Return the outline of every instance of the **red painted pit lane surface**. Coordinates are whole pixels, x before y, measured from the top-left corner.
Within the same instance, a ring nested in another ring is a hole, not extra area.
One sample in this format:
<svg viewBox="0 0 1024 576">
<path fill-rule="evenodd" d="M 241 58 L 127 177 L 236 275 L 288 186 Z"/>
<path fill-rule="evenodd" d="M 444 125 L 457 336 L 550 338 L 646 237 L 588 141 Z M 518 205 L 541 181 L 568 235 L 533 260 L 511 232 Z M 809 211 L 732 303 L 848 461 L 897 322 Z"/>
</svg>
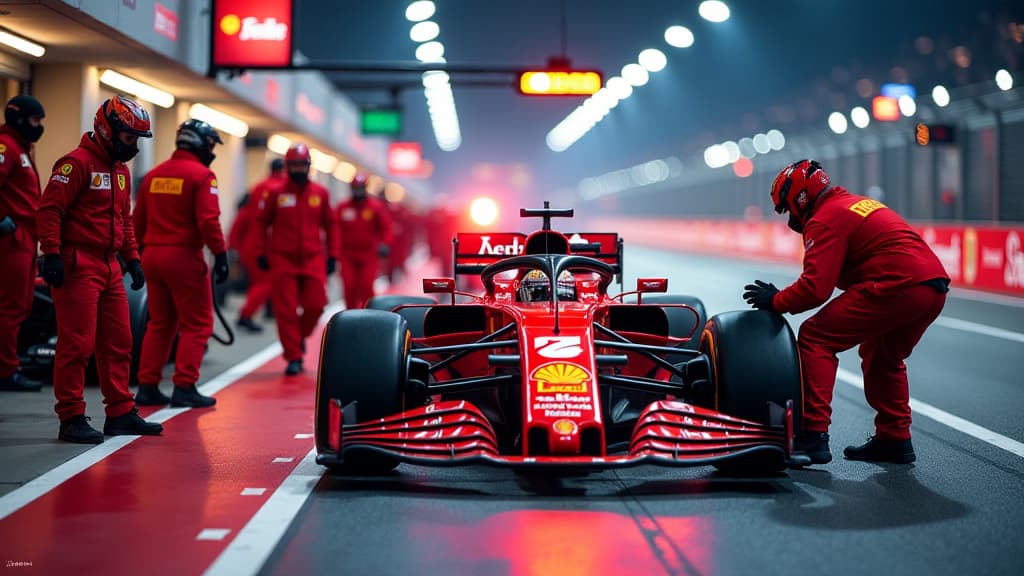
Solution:
<svg viewBox="0 0 1024 576">
<path fill-rule="evenodd" d="M 166 421 L 162 437 L 140 437 L 0 522 L 0 558 L 31 561 L 31 572 L 53 574 L 97 573 L 120 574 L 144 570 L 146 574 L 165 575 L 200 574 L 211 564 L 312 447 L 311 435 L 315 382 L 315 356 L 307 355 L 306 373 L 294 378 L 283 377 L 284 361 L 276 358 L 216 394 L 219 403 L 212 409 L 188 410 Z M 198 540 L 203 530 L 222 531 L 222 539 Z M 320 330 L 309 340 L 310 350 L 318 350 Z M 260 495 L 242 495 L 246 489 L 264 489 Z"/>
</svg>

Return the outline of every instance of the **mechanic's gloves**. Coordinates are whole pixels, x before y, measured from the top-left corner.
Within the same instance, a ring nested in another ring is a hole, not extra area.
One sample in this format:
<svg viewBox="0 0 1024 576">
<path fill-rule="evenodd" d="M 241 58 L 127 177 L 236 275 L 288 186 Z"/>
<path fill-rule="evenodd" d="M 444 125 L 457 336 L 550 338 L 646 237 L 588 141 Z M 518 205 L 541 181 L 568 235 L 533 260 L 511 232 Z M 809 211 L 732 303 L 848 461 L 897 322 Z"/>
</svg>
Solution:
<svg viewBox="0 0 1024 576">
<path fill-rule="evenodd" d="M 61 288 L 64 278 L 64 269 L 62 257 L 58 254 L 45 254 L 40 264 L 40 273 L 46 283 L 54 288 Z"/>
<path fill-rule="evenodd" d="M 326 268 L 327 275 L 331 275 L 336 271 L 337 267 L 337 259 L 333 257 L 328 257 L 327 261 Z"/>
<path fill-rule="evenodd" d="M 743 297 L 748 304 L 757 309 L 764 310 L 775 311 L 773 304 L 773 298 L 779 291 L 773 284 L 764 282 L 760 280 L 755 280 L 755 284 L 749 284 L 745 286 L 746 292 L 743 293 Z"/>
<path fill-rule="evenodd" d="M 270 269 L 269 258 L 265 255 L 260 255 L 257 259 L 257 264 L 260 270 L 267 271 Z"/>
<path fill-rule="evenodd" d="M 387 244 L 381 243 L 378 249 L 378 256 L 382 258 L 387 258 L 390 253 L 390 249 Z"/>
<path fill-rule="evenodd" d="M 9 216 L 5 216 L 0 222 L 0 236 L 11 234 L 15 231 L 17 227 L 15 222 Z"/>
<path fill-rule="evenodd" d="M 130 286 L 132 290 L 137 291 L 141 289 L 145 284 L 145 280 L 141 263 L 139 259 L 132 259 L 127 264 L 127 269 L 129 274 L 131 275 L 132 281 Z"/>
<path fill-rule="evenodd" d="M 229 266 L 227 253 L 226 252 L 215 255 L 214 276 L 215 281 L 217 284 L 221 284 L 225 282 L 229 275 Z"/>
</svg>

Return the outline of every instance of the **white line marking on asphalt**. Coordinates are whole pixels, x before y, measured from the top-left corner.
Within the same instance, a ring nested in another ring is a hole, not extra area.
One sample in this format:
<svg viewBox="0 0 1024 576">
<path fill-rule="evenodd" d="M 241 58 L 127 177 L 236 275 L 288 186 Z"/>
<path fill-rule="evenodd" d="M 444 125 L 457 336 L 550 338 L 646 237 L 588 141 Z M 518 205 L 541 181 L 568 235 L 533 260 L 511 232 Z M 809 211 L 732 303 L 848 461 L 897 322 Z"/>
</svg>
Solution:
<svg viewBox="0 0 1024 576">
<path fill-rule="evenodd" d="M 197 535 L 196 540 L 199 541 L 218 541 L 222 540 L 230 533 L 231 529 L 204 529 Z"/>
<path fill-rule="evenodd" d="M 19 487 L 0 498 L 0 521 L 51 491 L 64 482 L 114 453 L 140 437 L 134 436 L 117 436 L 106 439 L 104 443 L 94 447 Z M 275 343 L 258 352 L 243 362 L 232 367 L 199 387 L 200 391 L 207 395 L 212 395 L 233 383 L 281 353 L 280 343 Z M 147 421 L 162 423 L 191 408 L 165 408 L 149 416 Z"/>
<path fill-rule="evenodd" d="M 927 403 L 911 398 L 910 403 L 913 412 L 927 417 L 956 430 L 1009 452 L 1024 459 L 1024 444 L 944 411 Z M 837 374 L 838 379 L 863 390 L 863 381 L 861 377 L 850 371 L 840 368 Z"/>
<path fill-rule="evenodd" d="M 242 496 L 262 496 L 266 492 L 267 488 L 244 488 L 241 493 Z"/>
<path fill-rule="evenodd" d="M 294 435 L 295 440 L 296 439 L 308 439 L 313 438 L 313 434 L 309 433 L 299 433 Z"/>
<path fill-rule="evenodd" d="M 1024 298 L 1017 296 L 1006 295 L 963 288 L 960 288 L 955 286 L 950 289 L 949 297 L 1003 305 L 1020 308 L 1024 308 Z"/>
<path fill-rule="evenodd" d="M 323 469 L 315 463 L 316 450 L 312 449 L 301 461 L 205 572 L 203 576 L 239 576 L 255 574 L 260 570 L 302 507 L 323 474 Z"/>
<path fill-rule="evenodd" d="M 938 325 L 953 329 L 976 333 L 992 337 L 1004 339 L 1017 342 L 1024 343 L 1024 334 L 969 321 L 940 316 L 933 322 Z"/>
<path fill-rule="evenodd" d="M 288 463 L 294 461 L 294 458 L 290 457 L 278 457 L 273 459 L 272 463 Z"/>
</svg>

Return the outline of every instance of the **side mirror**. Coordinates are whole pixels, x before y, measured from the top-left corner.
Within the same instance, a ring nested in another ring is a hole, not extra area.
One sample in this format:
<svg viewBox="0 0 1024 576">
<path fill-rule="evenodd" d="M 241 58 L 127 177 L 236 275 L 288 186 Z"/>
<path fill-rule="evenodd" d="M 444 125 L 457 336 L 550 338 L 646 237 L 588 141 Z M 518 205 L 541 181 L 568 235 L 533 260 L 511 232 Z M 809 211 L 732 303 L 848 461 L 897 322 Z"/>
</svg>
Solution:
<svg viewBox="0 0 1024 576">
<path fill-rule="evenodd" d="M 640 293 L 666 293 L 668 290 L 668 278 L 638 278 L 636 291 Z"/>
<path fill-rule="evenodd" d="M 454 294 L 455 290 L 455 282 L 454 278 L 425 278 L 422 280 L 423 292 L 427 294 L 437 293 Z"/>
</svg>

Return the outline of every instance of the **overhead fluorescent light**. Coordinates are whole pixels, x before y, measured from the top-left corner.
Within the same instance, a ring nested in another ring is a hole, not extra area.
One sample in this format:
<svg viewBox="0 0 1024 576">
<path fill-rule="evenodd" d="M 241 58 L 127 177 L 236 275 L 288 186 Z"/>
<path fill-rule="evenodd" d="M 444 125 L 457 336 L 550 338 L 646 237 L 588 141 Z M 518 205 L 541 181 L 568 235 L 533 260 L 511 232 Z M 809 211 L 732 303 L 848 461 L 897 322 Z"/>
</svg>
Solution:
<svg viewBox="0 0 1024 576">
<path fill-rule="evenodd" d="M 174 103 L 175 99 L 173 95 L 157 88 L 121 74 L 108 68 L 100 76 L 100 82 L 114 89 L 131 95 L 164 108 L 170 108 Z"/>
<path fill-rule="evenodd" d="M 310 148 L 311 164 L 314 170 L 328 174 L 331 174 L 338 163 L 338 158 L 327 153 L 322 152 L 315 148 Z"/>
<path fill-rule="evenodd" d="M 280 155 L 285 155 L 291 145 L 291 141 L 287 138 L 279 134 L 273 134 L 268 138 L 267 147 L 270 151 Z"/>
<path fill-rule="evenodd" d="M 0 29 L 0 43 L 38 58 L 44 55 L 45 49 L 43 46 Z"/>
<path fill-rule="evenodd" d="M 216 129 L 240 138 L 244 137 L 248 134 L 249 128 L 248 124 L 239 119 L 201 104 L 197 103 L 192 105 L 189 111 L 190 117 L 207 122 Z"/>
</svg>

